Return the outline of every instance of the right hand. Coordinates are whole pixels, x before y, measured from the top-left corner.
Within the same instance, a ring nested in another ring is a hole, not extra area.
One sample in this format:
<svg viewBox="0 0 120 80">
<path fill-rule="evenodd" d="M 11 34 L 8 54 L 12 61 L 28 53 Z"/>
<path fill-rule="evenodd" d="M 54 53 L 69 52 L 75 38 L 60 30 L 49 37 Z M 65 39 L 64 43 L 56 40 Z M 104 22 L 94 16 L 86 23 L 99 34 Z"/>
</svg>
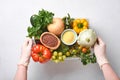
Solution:
<svg viewBox="0 0 120 80">
<path fill-rule="evenodd" d="M 97 59 L 97 61 L 100 67 L 104 64 L 107 63 L 108 63 L 108 61 L 106 57 L 106 45 L 105 44 L 100 37 L 98 37 L 98 41 L 95 43 L 94 48 L 94 52 Z"/>
</svg>

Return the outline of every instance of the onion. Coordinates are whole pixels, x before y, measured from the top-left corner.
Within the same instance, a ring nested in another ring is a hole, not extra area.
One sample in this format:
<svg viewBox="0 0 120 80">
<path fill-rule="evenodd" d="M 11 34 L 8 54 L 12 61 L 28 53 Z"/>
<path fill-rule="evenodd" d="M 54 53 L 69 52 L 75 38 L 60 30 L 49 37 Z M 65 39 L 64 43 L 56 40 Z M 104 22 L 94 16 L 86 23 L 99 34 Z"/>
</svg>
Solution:
<svg viewBox="0 0 120 80">
<path fill-rule="evenodd" d="M 64 23 L 62 19 L 60 18 L 53 18 L 53 23 L 48 25 L 47 27 L 48 31 L 58 36 L 59 35 L 63 32 L 64 28 Z"/>
</svg>

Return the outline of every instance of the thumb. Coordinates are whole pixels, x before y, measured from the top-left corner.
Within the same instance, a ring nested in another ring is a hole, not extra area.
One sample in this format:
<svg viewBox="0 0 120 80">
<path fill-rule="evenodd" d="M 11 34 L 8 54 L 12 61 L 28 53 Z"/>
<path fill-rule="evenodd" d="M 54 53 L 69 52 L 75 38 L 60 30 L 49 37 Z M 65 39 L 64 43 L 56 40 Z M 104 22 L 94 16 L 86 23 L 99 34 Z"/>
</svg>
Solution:
<svg viewBox="0 0 120 80">
<path fill-rule="evenodd" d="M 32 46 L 32 39 L 31 38 L 27 38 L 27 45 L 30 49 Z"/>
<path fill-rule="evenodd" d="M 94 45 L 94 48 L 98 46 L 98 45 L 97 41 Z"/>
</svg>

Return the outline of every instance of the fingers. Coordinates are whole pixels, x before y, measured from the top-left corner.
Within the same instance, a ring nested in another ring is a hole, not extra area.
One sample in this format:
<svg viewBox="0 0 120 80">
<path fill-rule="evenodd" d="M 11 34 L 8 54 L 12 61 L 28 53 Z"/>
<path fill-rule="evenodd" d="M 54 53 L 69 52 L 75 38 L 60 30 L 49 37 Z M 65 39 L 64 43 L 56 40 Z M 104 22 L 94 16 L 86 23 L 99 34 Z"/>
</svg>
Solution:
<svg viewBox="0 0 120 80">
<path fill-rule="evenodd" d="M 27 46 L 31 48 L 32 46 L 32 39 L 31 38 L 27 38 Z"/>
<path fill-rule="evenodd" d="M 105 44 L 103 41 L 99 36 L 98 38 L 98 44 L 101 45 Z"/>
<path fill-rule="evenodd" d="M 96 43 L 94 44 L 94 48 L 98 46 L 103 45 L 105 44 L 100 37 L 98 37 Z"/>
<path fill-rule="evenodd" d="M 98 45 L 97 41 L 94 45 L 94 48 L 98 46 Z"/>
<path fill-rule="evenodd" d="M 32 46 L 32 39 L 27 37 L 24 42 L 23 45 L 26 46 Z"/>
<path fill-rule="evenodd" d="M 94 47 L 99 45 L 99 41 L 98 38 L 100 37 L 97 37 L 97 39 L 94 45 Z"/>
</svg>

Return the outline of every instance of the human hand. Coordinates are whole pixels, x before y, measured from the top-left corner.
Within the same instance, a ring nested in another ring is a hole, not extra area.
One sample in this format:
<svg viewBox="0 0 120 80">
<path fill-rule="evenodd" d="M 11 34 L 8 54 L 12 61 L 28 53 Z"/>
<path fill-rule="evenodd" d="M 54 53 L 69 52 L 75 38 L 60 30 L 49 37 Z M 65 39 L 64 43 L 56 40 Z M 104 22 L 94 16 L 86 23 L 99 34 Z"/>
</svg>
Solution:
<svg viewBox="0 0 120 80">
<path fill-rule="evenodd" d="M 22 51 L 19 63 L 17 64 L 19 65 L 28 66 L 30 59 L 31 53 L 32 43 L 32 39 L 28 38 L 27 37 L 22 46 Z"/>
<path fill-rule="evenodd" d="M 108 63 L 108 61 L 106 57 L 106 45 L 105 44 L 100 37 L 98 37 L 98 41 L 95 43 L 94 48 L 94 52 L 97 59 L 97 61 L 100 67 L 102 67 L 103 64 Z"/>
</svg>

